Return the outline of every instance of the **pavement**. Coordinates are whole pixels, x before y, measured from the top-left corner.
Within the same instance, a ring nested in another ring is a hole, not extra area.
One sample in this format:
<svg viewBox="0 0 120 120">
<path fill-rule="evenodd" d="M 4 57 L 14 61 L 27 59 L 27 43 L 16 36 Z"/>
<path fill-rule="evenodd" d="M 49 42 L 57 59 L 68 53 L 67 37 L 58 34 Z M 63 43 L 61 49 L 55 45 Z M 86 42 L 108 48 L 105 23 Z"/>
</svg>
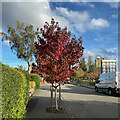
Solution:
<svg viewBox="0 0 120 120">
<path fill-rule="evenodd" d="M 88 88 L 92 89 L 96 88 L 94 86 L 86 85 L 79 84 L 75 83 L 70 83 L 73 85 L 75 85 Z"/>
<path fill-rule="evenodd" d="M 46 108 L 49 107 L 50 107 L 50 84 L 46 83 L 47 84 L 41 85 L 41 88 L 36 91 L 34 95 L 29 102 L 27 106 L 27 109 L 26 118 L 71 118 L 71 117 L 68 111 L 67 110 L 67 109 L 63 101 L 61 103 L 62 108 L 65 108 L 66 110 L 66 112 L 64 113 L 50 113 L 46 112 Z M 55 104 L 55 101 L 54 102 Z"/>
</svg>

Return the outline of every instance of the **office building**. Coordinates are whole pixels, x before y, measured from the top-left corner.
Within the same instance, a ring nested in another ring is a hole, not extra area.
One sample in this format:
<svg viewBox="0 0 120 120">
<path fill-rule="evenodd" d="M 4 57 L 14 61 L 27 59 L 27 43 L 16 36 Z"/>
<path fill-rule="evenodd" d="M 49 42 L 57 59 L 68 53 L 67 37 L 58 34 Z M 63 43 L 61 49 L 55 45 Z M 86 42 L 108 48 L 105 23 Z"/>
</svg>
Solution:
<svg viewBox="0 0 120 120">
<path fill-rule="evenodd" d="M 115 72 L 116 70 L 116 60 L 102 60 L 102 73 Z"/>
<path fill-rule="evenodd" d="M 99 56 L 97 56 L 95 61 L 96 71 L 100 74 L 105 73 L 112 72 L 116 71 L 116 60 L 110 60 L 107 58 L 102 58 Z"/>
<path fill-rule="evenodd" d="M 100 75 L 102 72 L 102 68 L 101 70 L 102 62 L 102 58 L 99 56 L 97 56 L 95 62 L 96 70 Z"/>
</svg>

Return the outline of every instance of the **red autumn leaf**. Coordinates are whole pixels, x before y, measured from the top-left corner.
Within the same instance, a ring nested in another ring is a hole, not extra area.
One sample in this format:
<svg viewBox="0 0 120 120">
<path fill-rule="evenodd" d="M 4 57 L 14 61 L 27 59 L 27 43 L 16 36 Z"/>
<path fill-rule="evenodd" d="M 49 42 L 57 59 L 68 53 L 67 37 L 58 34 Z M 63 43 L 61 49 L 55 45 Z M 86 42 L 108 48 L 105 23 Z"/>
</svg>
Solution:
<svg viewBox="0 0 120 120">
<path fill-rule="evenodd" d="M 70 39 L 71 31 L 67 32 L 67 28 L 63 29 L 62 30 L 59 26 L 57 29 L 56 24 L 58 25 L 57 21 L 55 25 L 55 22 L 53 18 L 50 25 L 47 22 L 44 27 L 44 28 L 41 29 L 41 33 L 38 37 L 38 42 L 35 42 L 35 47 L 36 45 L 37 52 L 35 55 L 35 57 L 37 65 L 34 65 L 33 68 L 33 72 L 47 78 L 47 82 L 52 83 L 55 81 L 63 83 L 62 82 L 62 80 L 66 80 L 67 82 L 67 78 L 70 78 L 71 73 L 75 71 L 78 67 L 74 67 L 76 63 L 80 62 L 79 61 L 79 59 L 83 54 L 83 50 L 84 48 L 82 46 L 82 39 L 80 36 L 80 40 L 76 40 L 76 38 L 74 38 Z"/>
</svg>

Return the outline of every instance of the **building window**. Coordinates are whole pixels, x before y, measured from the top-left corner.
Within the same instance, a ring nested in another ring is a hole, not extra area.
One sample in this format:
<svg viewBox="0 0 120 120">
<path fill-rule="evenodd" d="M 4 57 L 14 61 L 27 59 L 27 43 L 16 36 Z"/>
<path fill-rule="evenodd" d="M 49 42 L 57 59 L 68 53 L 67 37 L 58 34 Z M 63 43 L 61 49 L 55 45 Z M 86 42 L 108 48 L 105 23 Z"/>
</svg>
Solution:
<svg viewBox="0 0 120 120">
<path fill-rule="evenodd" d="M 105 63 L 102 63 L 102 65 L 105 65 Z"/>
<path fill-rule="evenodd" d="M 113 69 L 113 72 L 115 72 L 115 69 Z"/>
</svg>

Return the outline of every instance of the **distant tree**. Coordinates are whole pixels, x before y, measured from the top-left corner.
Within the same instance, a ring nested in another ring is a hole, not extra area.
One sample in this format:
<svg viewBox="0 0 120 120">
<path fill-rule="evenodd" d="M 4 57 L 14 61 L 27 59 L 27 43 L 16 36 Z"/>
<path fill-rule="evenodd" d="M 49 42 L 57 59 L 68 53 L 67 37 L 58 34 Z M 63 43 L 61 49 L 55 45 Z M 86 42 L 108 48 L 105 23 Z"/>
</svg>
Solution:
<svg viewBox="0 0 120 120">
<path fill-rule="evenodd" d="M 25 71 L 25 67 L 21 66 L 23 65 L 18 65 L 18 67 L 17 68 L 22 71 Z"/>
<path fill-rule="evenodd" d="M 71 78 L 74 79 L 76 78 L 76 73 L 74 71 L 71 75 Z"/>
<path fill-rule="evenodd" d="M 81 57 L 80 60 L 80 66 L 79 66 L 85 73 L 87 71 L 87 67 L 85 62 L 85 58 L 83 57 Z"/>
<path fill-rule="evenodd" d="M 91 79 L 98 80 L 98 79 L 100 75 L 101 74 L 96 73 L 98 72 L 92 72 L 94 73 L 89 73 L 85 74 L 84 78 L 85 77 Z"/>
<path fill-rule="evenodd" d="M 7 33 L 2 32 L 1 35 L 2 35 L 2 39 L 3 41 L 5 40 L 9 40 L 9 42 L 12 52 L 15 52 L 13 53 L 17 54 L 18 59 L 20 59 L 25 60 L 28 64 L 28 72 L 31 73 L 32 66 L 31 63 L 33 59 L 33 55 L 35 54 L 36 50 L 36 48 L 34 44 L 36 36 L 38 33 L 39 32 L 34 30 L 34 26 L 33 25 L 29 25 L 22 23 L 21 24 L 18 20 L 16 23 L 17 28 L 16 26 L 16 29 L 15 29 L 9 25 L 7 26 L 8 30 Z"/>
<path fill-rule="evenodd" d="M 78 78 L 84 75 L 84 71 L 80 68 L 76 71 L 77 77 L 77 81 L 78 79 Z"/>
<path fill-rule="evenodd" d="M 83 70 L 81 68 L 77 68 L 79 69 L 77 70 L 73 73 L 72 72 L 71 76 L 73 79 L 77 79 L 77 81 L 79 77 L 84 75 L 85 74 Z"/>
<path fill-rule="evenodd" d="M 95 66 L 93 61 L 92 60 L 92 56 L 89 56 L 88 59 L 88 73 L 91 73 L 95 72 Z"/>
</svg>

